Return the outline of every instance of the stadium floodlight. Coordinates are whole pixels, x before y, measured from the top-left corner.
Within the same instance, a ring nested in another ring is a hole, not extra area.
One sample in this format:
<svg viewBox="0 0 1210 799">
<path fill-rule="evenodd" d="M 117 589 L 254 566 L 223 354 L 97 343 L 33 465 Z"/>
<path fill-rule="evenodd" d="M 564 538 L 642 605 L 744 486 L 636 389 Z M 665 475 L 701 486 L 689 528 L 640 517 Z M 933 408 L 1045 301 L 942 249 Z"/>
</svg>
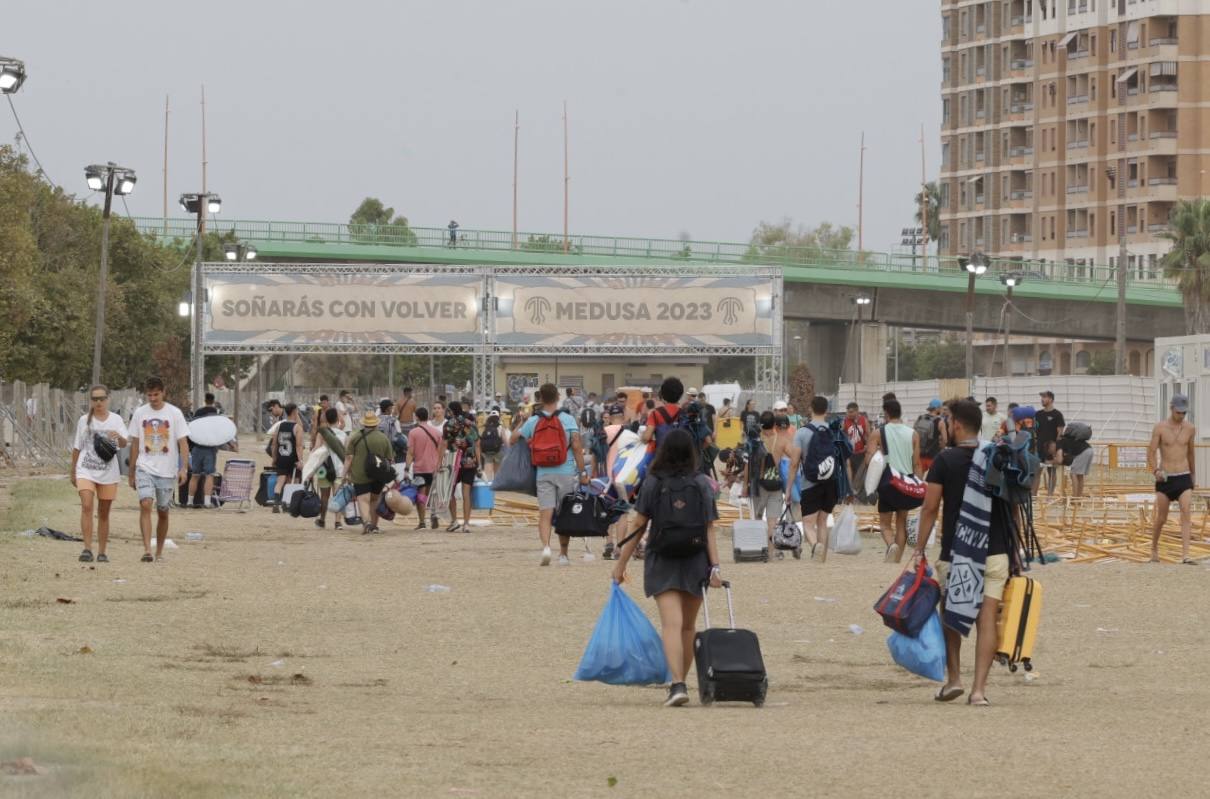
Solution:
<svg viewBox="0 0 1210 799">
<path fill-rule="evenodd" d="M 18 91 L 26 79 L 26 72 L 24 63 L 17 59 L 0 56 L 0 94 L 12 94 Z"/>
</svg>

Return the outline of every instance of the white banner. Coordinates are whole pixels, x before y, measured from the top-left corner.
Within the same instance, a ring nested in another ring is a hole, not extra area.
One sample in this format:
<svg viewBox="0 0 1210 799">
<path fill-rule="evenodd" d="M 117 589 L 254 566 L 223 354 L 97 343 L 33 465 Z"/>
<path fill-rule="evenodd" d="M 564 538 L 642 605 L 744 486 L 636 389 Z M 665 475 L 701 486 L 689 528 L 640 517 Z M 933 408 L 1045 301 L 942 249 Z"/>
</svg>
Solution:
<svg viewBox="0 0 1210 799">
<path fill-rule="evenodd" d="M 514 332 L 546 335 L 569 334 L 592 336 L 649 336 L 680 335 L 693 330 L 719 336 L 757 332 L 756 291 L 745 288 L 682 287 L 672 291 L 645 291 L 632 288 L 561 288 L 544 286 L 540 287 L 518 287 L 514 293 Z"/>
<path fill-rule="evenodd" d="M 478 281 L 464 285 L 419 285 L 404 278 L 384 281 L 369 279 L 325 285 L 313 282 L 227 282 L 217 279 L 210 282 L 209 329 L 216 333 L 264 333 L 329 335 L 384 332 L 406 335 L 474 334 L 479 330 L 478 305 L 481 288 Z"/>
</svg>

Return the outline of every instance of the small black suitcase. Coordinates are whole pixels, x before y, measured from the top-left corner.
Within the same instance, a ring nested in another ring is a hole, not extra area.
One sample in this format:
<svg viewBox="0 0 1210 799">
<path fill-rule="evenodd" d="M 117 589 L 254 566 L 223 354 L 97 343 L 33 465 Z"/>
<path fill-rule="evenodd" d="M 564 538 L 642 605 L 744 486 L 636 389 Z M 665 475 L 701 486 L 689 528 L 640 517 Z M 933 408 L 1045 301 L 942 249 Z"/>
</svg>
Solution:
<svg viewBox="0 0 1210 799">
<path fill-rule="evenodd" d="M 183 508 L 189 506 L 190 502 L 194 505 L 202 505 L 204 498 L 204 479 L 199 479 L 196 491 L 191 500 L 188 496 L 188 487 L 195 473 L 189 472 L 185 483 L 180 485 L 178 489 L 178 505 Z M 216 507 L 223 504 L 219 499 L 222 479 L 222 475 L 213 475 L 212 502 Z"/>
<path fill-rule="evenodd" d="M 259 475 L 258 488 L 255 494 L 254 501 L 259 505 L 264 506 L 268 506 L 272 504 L 274 500 L 274 485 L 276 478 L 276 473 L 270 467 L 266 467 Z"/>
<path fill-rule="evenodd" d="M 752 702 L 757 708 L 763 705 L 767 694 L 768 680 L 757 636 L 750 630 L 736 629 L 735 625 L 730 583 L 724 580 L 722 584 L 726 591 L 730 623 L 730 628 L 711 628 L 707 601 L 708 585 L 703 592 L 703 605 L 706 628 L 695 635 L 694 652 L 700 700 L 704 706 L 717 701 L 733 701 Z"/>
</svg>

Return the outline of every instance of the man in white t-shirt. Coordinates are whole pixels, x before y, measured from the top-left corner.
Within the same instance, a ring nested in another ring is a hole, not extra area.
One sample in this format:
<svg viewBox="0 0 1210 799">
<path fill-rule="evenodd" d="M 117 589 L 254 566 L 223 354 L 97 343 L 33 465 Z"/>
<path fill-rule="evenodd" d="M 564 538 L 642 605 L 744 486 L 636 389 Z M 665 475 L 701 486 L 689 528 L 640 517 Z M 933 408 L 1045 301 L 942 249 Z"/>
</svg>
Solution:
<svg viewBox="0 0 1210 799">
<path fill-rule="evenodd" d="M 352 394 L 347 390 L 340 392 L 339 398 L 335 406 L 339 416 L 338 427 L 351 433 L 354 427 L 350 415 L 354 407 L 354 402 Z"/>
<path fill-rule="evenodd" d="M 187 443 L 188 425 L 180 408 L 165 402 L 163 381 L 156 376 L 146 380 L 144 391 L 147 402 L 136 410 L 130 422 L 127 436 L 130 442 L 129 485 L 137 491 L 140 505 L 140 525 L 145 551 L 142 562 L 152 562 L 151 543 L 151 511 L 153 502 L 158 512 L 155 559 L 160 558 L 168 535 L 169 511 L 177 486 L 186 483 L 189 456 Z"/>
</svg>

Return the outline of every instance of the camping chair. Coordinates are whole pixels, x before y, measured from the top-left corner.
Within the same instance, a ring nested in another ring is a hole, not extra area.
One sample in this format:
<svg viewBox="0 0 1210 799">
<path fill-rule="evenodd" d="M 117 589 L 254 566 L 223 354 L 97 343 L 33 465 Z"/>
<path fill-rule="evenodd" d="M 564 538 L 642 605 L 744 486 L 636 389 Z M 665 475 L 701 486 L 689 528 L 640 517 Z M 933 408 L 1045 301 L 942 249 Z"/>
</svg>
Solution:
<svg viewBox="0 0 1210 799">
<path fill-rule="evenodd" d="M 233 503 L 239 512 L 246 512 L 246 506 L 250 506 L 256 467 L 254 461 L 235 459 L 227 461 L 224 466 L 219 496 L 220 507 L 227 507 L 229 503 Z"/>
</svg>

